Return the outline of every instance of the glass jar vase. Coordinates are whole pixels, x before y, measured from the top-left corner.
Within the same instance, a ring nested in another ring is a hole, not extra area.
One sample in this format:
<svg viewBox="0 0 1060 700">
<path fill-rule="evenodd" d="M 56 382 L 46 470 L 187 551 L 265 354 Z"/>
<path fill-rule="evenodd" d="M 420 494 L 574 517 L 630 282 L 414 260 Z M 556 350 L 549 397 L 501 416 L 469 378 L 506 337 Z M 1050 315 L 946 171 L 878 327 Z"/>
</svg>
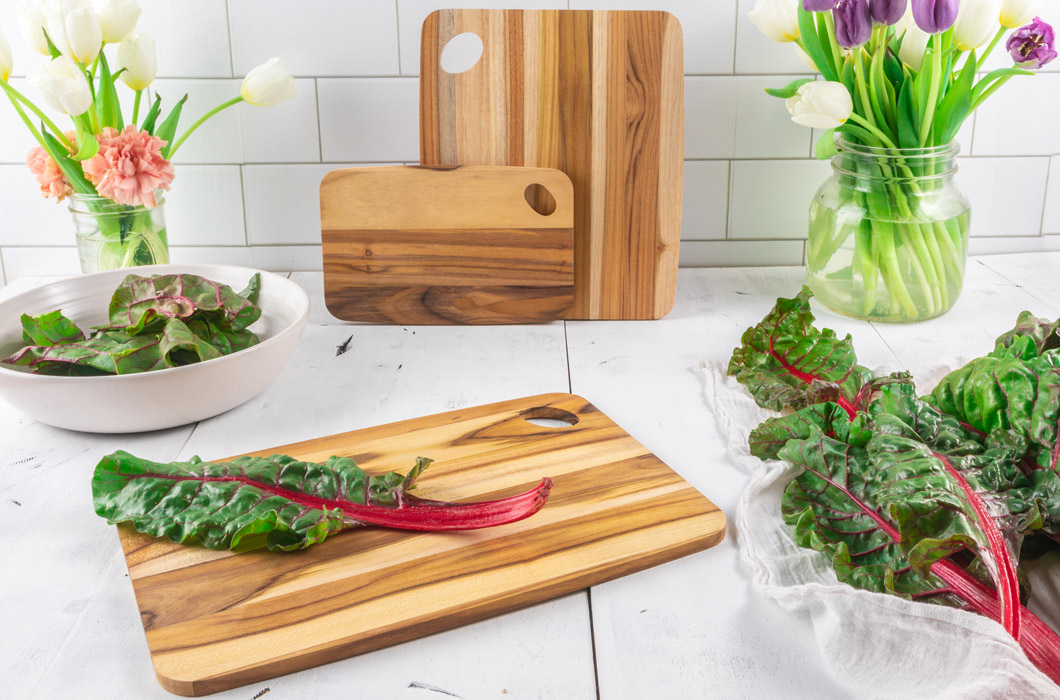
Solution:
<svg viewBox="0 0 1060 700">
<path fill-rule="evenodd" d="M 820 302 L 834 311 L 857 318 L 893 322 L 925 320 L 946 312 L 955 302 L 963 286 L 970 218 L 970 203 L 954 182 L 958 143 L 922 149 L 890 149 L 865 146 L 837 137 L 837 153 L 832 159 L 833 174 L 818 190 L 811 205 L 807 247 L 807 284 Z"/>
<path fill-rule="evenodd" d="M 69 211 L 73 217 L 81 268 L 83 273 L 170 262 L 164 212 L 164 198 L 156 196 L 157 206 L 153 208 L 126 206 L 104 197 L 92 195 L 74 194 L 69 197 Z"/>
</svg>

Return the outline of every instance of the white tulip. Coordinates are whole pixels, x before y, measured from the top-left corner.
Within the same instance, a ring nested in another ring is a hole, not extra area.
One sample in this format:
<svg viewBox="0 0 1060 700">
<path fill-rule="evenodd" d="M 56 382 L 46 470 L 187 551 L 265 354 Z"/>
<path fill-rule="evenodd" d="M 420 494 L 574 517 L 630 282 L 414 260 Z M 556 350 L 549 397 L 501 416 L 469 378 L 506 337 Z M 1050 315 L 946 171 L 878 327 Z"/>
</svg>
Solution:
<svg viewBox="0 0 1060 700">
<path fill-rule="evenodd" d="M 63 54 L 82 64 L 89 64 L 96 58 L 102 46 L 103 38 L 98 16 L 86 0 L 46 0 L 44 7 L 48 34 L 56 48 Z"/>
<path fill-rule="evenodd" d="M 1031 22 L 1038 13 L 1041 5 L 1040 0 L 1002 0 L 999 18 L 1001 25 L 1008 29 L 1020 27 Z"/>
<path fill-rule="evenodd" d="M 783 43 L 797 41 L 800 37 L 800 31 L 798 23 L 798 9 L 800 0 L 756 0 L 754 8 L 748 13 L 748 17 L 752 22 L 765 36 L 774 41 Z"/>
<path fill-rule="evenodd" d="M 130 88 L 137 91 L 143 90 L 153 82 L 157 71 L 157 60 L 154 40 L 146 34 L 137 34 L 127 38 L 118 45 L 116 69 L 126 69 L 118 76 Z"/>
<path fill-rule="evenodd" d="M 917 25 L 913 24 L 906 31 L 899 52 L 899 59 L 915 71 L 920 71 L 924 60 L 930 35 L 920 29 Z"/>
<path fill-rule="evenodd" d="M 4 82 L 8 81 L 13 70 L 13 59 L 10 47 L 3 32 L 0 30 L 0 81 Z"/>
<path fill-rule="evenodd" d="M 118 43 L 124 41 L 132 32 L 135 27 L 141 13 L 141 9 L 135 0 L 96 0 L 95 6 L 102 32 L 102 38 L 105 43 Z"/>
<path fill-rule="evenodd" d="M 962 0 L 953 29 L 953 36 L 954 46 L 961 51 L 970 51 L 986 44 L 998 30 L 998 18 L 1001 11 L 1001 0 Z"/>
<path fill-rule="evenodd" d="M 87 80 L 79 67 L 68 56 L 61 56 L 43 64 L 30 79 L 30 84 L 39 90 L 46 104 L 57 111 L 73 116 L 78 116 L 88 111 L 92 104 L 92 96 Z"/>
<path fill-rule="evenodd" d="M 843 84 L 830 81 L 812 81 L 799 87 L 795 96 L 787 99 L 785 103 L 794 122 L 803 126 L 821 129 L 830 129 L 838 127 L 847 121 L 853 112 L 853 104 L 850 94 Z"/>
<path fill-rule="evenodd" d="M 17 7 L 20 27 L 27 42 L 33 50 L 46 56 L 50 55 L 47 39 L 45 33 L 47 22 L 43 10 L 41 0 L 22 0 Z"/>
<path fill-rule="evenodd" d="M 295 82 L 285 61 L 279 58 L 274 58 L 254 68 L 248 73 L 243 82 L 240 94 L 245 101 L 256 106 L 265 107 L 271 106 L 288 99 L 295 97 Z"/>
<path fill-rule="evenodd" d="M 898 22 L 893 25 L 895 36 L 899 37 L 911 26 L 915 26 L 915 19 L 912 13 L 912 3 L 907 4 L 905 12 Z"/>
</svg>

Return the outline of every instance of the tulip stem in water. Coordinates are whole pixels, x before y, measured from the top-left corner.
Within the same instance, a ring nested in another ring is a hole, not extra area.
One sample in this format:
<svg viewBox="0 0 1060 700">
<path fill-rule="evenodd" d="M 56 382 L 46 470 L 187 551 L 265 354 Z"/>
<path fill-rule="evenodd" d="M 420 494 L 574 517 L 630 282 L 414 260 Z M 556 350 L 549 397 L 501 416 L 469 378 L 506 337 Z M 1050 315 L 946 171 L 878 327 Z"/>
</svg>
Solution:
<svg viewBox="0 0 1060 700">
<path fill-rule="evenodd" d="M 201 117 L 193 124 L 177 139 L 169 153 L 170 160 L 172 160 L 178 150 L 184 141 L 199 127 L 209 119 L 216 114 L 231 106 L 243 101 L 243 96 L 238 96 L 219 105 L 208 112 Z"/>
</svg>

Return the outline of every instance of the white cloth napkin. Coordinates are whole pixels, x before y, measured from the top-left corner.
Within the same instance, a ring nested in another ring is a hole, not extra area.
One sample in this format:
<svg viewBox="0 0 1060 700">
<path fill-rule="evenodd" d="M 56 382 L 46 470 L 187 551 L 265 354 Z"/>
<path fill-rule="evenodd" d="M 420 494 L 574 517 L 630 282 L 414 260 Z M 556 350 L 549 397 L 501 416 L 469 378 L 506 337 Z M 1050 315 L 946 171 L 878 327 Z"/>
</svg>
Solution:
<svg viewBox="0 0 1060 700">
<path fill-rule="evenodd" d="M 749 571 L 754 588 L 788 610 L 809 612 L 825 666 L 857 698 L 920 698 L 940 700 L 1060 698 L 1060 688 L 1034 666 L 1000 624 L 977 614 L 937 605 L 909 601 L 893 596 L 860 590 L 838 582 L 826 555 L 796 546 L 780 512 L 781 496 L 796 472 L 784 462 L 760 460 L 750 454 L 747 441 L 750 431 L 774 412 L 758 407 L 747 391 L 718 365 L 702 365 L 699 369 L 705 381 L 706 400 L 714 410 L 733 459 L 750 474 L 750 480 L 739 501 L 734 519 L 741 559 Z M 1057 611 L 1057 568 L 1051 565 L 1043 578 L 1039 569 L 1034 594 Z M 939 371 L 913 372 L 916 377 L 941 375 Z"/>
</svg>

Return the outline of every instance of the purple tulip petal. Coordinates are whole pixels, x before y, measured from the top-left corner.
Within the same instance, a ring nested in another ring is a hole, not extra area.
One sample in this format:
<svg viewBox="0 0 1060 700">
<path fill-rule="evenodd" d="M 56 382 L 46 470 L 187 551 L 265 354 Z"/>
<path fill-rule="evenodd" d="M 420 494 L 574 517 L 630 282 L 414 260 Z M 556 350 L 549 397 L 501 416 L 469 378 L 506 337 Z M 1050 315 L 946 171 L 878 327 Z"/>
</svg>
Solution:
<svg viewBox="0 0 1060 700">
<path fill-rule="evenodd" d="M 873 21 L 877 23 L 890 26 L 896 24 L 902 17 L 905 13 L 906 8 L 908 4 L 908 0 L 871 0 L 870 4 L 872 17 Z"/>
<path fill-rule="evenodd" d="M 802 5 L 803 9 L 809 12 L 819 12 L 832 10 L 837 0 L 802 0 Z"/>
<path fill-rule="evenodd" d="M 945 31 L 951 27 L 955 22 L 959 7 L 958 0 L 911 0 L 914 20 L 920 29 L 929 34 L 937 34 Z"/>
<path fill-rule="evenodd" d="M 852 48 L 859 47 L 867 42 L 871 36 L 873 25 L 869 0 L 840 0 L 833 10 L 833 15 L 837 40 L 839 44 L 845 48 Z"/>
<path fill-rule="evenodd" d="M 1055 48 L 1055 33 L 1052 26 L 1036 17 L 1032 23 L 1020 28 L 1009 37 L 1006 47 L 1015 62 L 1024 68 L 1039 69 L 1058 57 Z"/>
</svg>

